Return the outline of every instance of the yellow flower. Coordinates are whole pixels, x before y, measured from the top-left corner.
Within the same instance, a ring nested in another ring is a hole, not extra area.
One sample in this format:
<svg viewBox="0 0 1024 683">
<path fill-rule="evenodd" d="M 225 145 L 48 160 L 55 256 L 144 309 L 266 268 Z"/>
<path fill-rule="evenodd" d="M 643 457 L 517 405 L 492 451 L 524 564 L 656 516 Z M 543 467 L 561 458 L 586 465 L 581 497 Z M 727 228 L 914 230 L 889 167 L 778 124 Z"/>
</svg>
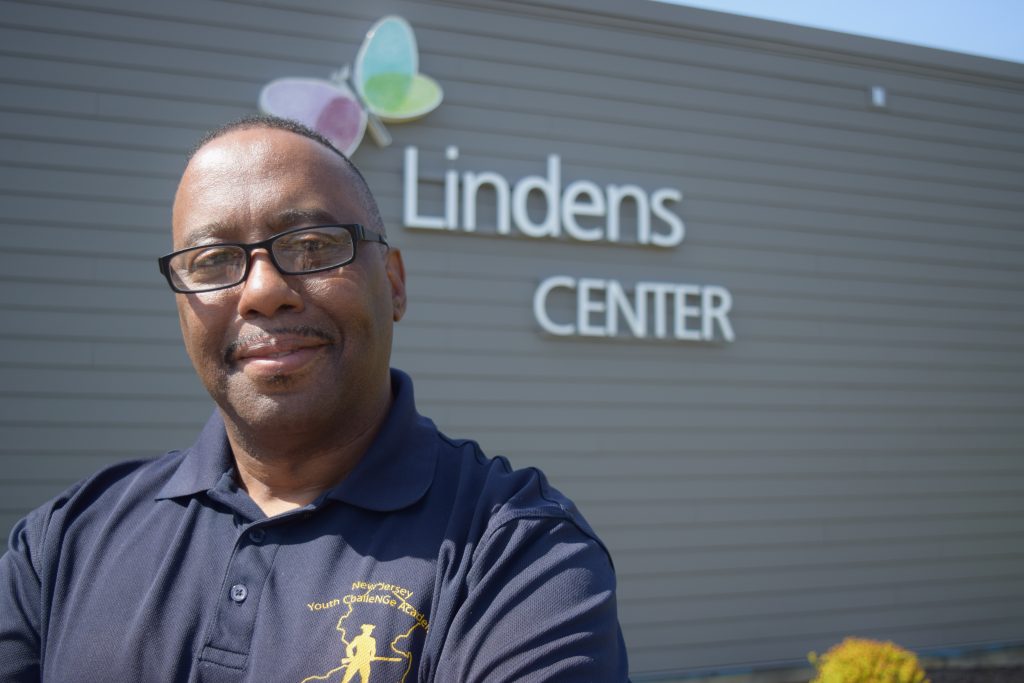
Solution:
<svg viewBox="0 0 1024 683">
<path fill-rule="evenodd" d="M 822 655 L 812 652 L 807 657 L 816 668 L 816 676 L 810 683 L 930 683 L 915 654 L 892 643 L 849 637 Z"/>
</svg>

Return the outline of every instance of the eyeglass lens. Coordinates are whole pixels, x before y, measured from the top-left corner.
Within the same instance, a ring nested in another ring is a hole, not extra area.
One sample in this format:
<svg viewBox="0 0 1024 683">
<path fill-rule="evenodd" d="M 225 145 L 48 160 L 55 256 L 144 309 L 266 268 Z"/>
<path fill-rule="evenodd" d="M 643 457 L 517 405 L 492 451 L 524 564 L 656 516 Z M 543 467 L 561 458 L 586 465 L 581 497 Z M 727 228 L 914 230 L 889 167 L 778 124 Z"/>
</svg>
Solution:
<svg viewBox="0 0 1024 683">
<path fill-rule="evenodd" d="M 272 258 L 279 269 L 286 274 L 299 274 L 344 265 L 352 260 L 354 253 L 354 245 L 351 233 L 346 228 L 338 226 L 325 226 L 282 234 L 271 243 Z M 178 287 L 188 290 L 201 290 L 233 285 L 241 282 L 244 277 L 249 256 L 244 246 L 213 244 L 180 252 L 171 259 L 169 266 Z"/>
</svg>

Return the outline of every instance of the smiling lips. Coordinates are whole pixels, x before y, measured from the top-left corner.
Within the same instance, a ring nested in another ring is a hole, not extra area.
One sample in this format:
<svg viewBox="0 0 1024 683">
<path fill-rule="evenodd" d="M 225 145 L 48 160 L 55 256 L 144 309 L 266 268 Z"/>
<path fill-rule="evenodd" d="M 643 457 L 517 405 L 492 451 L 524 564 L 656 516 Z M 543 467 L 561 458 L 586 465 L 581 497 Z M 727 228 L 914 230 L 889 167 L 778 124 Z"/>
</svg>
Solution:
<svg viewBox="0 0 1024 683">
<path fill-rule="evenodd" d="M 295 372 L 309 364 L 327 344 L 326 340 L 305 336 L 280 336 L 264 337 L 247 338 L 233 349 L 229 357 L 235 366 L 247 374 L 258 376 L 278 376 Z"/>
</svg>

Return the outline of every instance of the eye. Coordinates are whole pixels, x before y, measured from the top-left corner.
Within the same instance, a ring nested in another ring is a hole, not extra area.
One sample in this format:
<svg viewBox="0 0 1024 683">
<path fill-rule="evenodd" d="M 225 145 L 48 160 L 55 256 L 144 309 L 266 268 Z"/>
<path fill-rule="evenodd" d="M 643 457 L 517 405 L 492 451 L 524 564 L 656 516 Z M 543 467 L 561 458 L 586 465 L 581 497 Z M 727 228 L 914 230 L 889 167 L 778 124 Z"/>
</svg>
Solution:
<svg viewBox="0 0 1024 683">
<path fill-rule="evenodd" d="M 301 234 L 293 243 L 288 245 L 289 250 L 302 251 L 308 253 L 314 253 L 326 249 L 331 248 L 338 243 L 334 240 L 326 239 L 324 235 L 312 233 Z"/>
<path fill-rule="evenodd" d="M 191 258 L 187 265 L 189 271 L 198 272 L 222 269 L 233 266 L 237 260 L 238 252 L 237 248 L 212 246 L 190 252 Z"/>
<path fill-rule="evenodd" d="M 351 236 L 345 229 L 331 225 L 330 227 L 310 229 L 284 235 L 273 244 L 274 256 L 287 272 L 300 272 L 323 269 L 349 261 L 353 253 Z"/>
<path fill-rule="evenodd" d="M 183 283 L 190 287 L 205 285 L 220 285 L 239 277 L 245 269 L 244 250 L 231 246 L 211 245 L 182 253 L 172 265 Z"/>
<path fill-rule="evenodd" d="M 292 253 L 302 252 L 311 254 L 337 248 L 342 242 L 340 235 L 334 231 L 320 230 L 311 230 L 293 234 L 281 239 L 275 244 L 275 248 Z"/>
</svg>

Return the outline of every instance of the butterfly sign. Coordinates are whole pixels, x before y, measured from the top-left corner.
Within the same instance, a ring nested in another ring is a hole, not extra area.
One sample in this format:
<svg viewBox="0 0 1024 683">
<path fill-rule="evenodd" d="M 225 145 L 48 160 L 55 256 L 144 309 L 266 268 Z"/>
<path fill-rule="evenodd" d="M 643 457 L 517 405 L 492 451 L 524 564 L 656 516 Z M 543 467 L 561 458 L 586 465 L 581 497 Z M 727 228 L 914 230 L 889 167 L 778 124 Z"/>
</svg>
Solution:
<svg viewBox="0 0 1024 683">
<path fill-rule="evenodd" d="M 265 113 L 297 121 L 321 133 L 346 155 L 351 155 L 358 147 L 367 128 L 381 147 L 390 144 L 390 136 L 381 122 L 406 122 L 423 116 L 434 110 L 443 100 L 443 91 L 436 81 L 419 73 L 418 48 L 412 27 L 404 18 L 392 15 L 378 20 L 368 32 L 359 50 L 351 73 L 347 66 L 331 75 L 330 80 L 307 78 L 281 78 L 264 85 L 259 98 L 259 107 Z"/>
</svg>

